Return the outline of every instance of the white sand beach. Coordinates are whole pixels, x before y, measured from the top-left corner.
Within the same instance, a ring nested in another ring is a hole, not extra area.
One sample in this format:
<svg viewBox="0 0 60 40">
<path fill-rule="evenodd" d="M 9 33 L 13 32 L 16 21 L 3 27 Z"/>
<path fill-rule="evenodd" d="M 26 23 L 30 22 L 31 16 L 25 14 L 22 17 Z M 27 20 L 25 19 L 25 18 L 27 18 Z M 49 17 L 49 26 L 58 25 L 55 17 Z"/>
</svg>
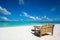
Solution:
<svg viewBox="0 0 60 40">
<path fill-rule="evenodd" d="M 30 30 L 34 29 L 33 26 L 34 25 L 30 26 L 23 26 L 19 27 L 21 26 L 11 27 L 1 27 L 0 30 L 0 40 L 60 40 L 60 24 L 55 24 L 53 32 L 53 36 L 49 35 L 44 36 L 40 37 L 38 37 L 31 33 L 32 31 Z"/>
</svg>

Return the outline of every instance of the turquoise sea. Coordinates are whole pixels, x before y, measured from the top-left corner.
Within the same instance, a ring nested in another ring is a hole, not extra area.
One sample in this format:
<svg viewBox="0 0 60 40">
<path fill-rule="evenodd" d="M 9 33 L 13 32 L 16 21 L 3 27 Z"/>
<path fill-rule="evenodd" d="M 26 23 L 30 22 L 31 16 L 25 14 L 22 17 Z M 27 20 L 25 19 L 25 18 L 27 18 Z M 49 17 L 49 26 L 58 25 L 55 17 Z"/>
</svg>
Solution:
<svg viewBox="0 0 60 40">
<path fill-rule="evenodd" d="M 60 24 L 60 22 L 38 22 L 34 21 L 24 22 L 14 22 L 16 21 L 12 22 L 5 22 L 1 21 L 0 23 L 0 27 L 5 27 L 12 26 L 10 27 L 15 26 L 19 26 L 30 25 L 37 25 L 49 23 L 52 24 Z"/>
</svg>

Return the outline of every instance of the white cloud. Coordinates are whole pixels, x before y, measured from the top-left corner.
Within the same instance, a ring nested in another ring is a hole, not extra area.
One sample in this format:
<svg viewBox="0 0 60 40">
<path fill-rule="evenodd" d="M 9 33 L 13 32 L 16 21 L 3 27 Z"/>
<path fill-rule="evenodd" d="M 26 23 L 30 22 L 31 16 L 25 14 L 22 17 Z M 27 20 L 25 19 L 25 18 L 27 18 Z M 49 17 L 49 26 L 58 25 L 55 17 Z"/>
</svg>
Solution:
<svg viewBox="0 0 60 40">
<path fill-rule="evenodd" d="M 25 12 L 22 12 L 24 16 L 30 18 L 34 20 L 36 20 L 36 18 L 35 17 L 30 15 Z"/>
<path fill-rule="evenodd" d="M 36 18 L 32 16 L 30 16 L 28 17 L 34 20 L 36 20 Z"/>
<path fill-rule="evenodd" d="M 24 16 L 28 17 L 31 16 L 26 13 L 27 12 L 22 12 Z"/>
<path fill-rule="evenodd" d="M 53 21 L 53 19 L 49 18 L 46 16 L 42 16 L 41 18 L 37 16 L 32 16 L 30 15 L 26 12 L 21 12 L 24 14 L 19 16 L 24 16 L 34 20 L 41 21 Z"/>
<path fill-rule="evenodd" d="M 28 17 L 34 20 L 43 20 L 41 18 L 32 16 L 30 16 Z"/>
<path fill-rule="evenodd" d="M 19 0 L 19 4 L 24 4 L 24 0 Z"/>
<path fill-rule="evenodd" d="M 42 16 L 42 20 L 45 21 L 54 21 L 52 19 L 47 17 L 48 16 Z"/>
<path fill-rule="evenodd" d="M 48 18 L 46 16 L 42 16 L 42 18 Z"/>
<path fill-rule="evenodd" d="M 21 12 L 24 14 L 19 16 L 24 16 L 34 20 L 41 20 L 41 18 L 32 16 L 25 12 Z"/>
<path fill-rule="evenodd" d="M 21 20 L 17 20 L 19 19 L 13 20 L 11 20 L 6 17 L 1 17 L 0 15 L 0 19 L 2 19 L 2 21 L 23 21 Z"/>
<path fill-rule="evenodd" d="M 37 20 L 42 20 L 42 18 L 36 17 Z"/>
<path fill-rule="evenodd" d="M 2 20 L 6 21 L 10 20 L 6 17 L 0 17 Z"/>
<path fill-rule="evenodd" d="M 3 8 L 0 6 L 0 13 L 2 13 L 6 15 L 11 15 L 11 14 L 7 9 Z"/>
</svg>

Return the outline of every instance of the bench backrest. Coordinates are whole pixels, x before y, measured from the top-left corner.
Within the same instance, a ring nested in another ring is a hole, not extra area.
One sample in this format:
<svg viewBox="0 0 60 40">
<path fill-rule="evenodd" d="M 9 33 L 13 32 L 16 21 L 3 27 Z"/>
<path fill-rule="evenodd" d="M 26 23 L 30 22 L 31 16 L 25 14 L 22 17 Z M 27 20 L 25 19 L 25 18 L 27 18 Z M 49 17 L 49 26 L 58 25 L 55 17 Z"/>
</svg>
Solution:
<svg viewBox="0 0 60 40">
<path fill-rule="evenodd" d="M 46 24 L 42 26 L 40 30 L 42 34 L 43 33 L 52 32 L 54 27 L 54 25 L 50 24 Z"/>
</svg>

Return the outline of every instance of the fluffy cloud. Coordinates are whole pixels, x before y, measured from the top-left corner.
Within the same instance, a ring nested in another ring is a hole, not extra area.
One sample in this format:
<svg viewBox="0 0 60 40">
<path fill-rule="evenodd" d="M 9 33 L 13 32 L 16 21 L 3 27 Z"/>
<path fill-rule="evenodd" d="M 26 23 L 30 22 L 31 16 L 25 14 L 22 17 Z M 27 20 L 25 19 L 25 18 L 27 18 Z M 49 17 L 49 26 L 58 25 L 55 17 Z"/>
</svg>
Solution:
<svg viewBox="0 0 60 40">
<path fill-rule="evenodd" d="M 2 20 L 6 21 L 10 20 L 6 17 L 0 17 Z"/>
<path fill-rule="evenodd" d="M 42 20 L 42 18 L 36 17 L 34 17 L 38 20 Z"/>
<path fill-rule="evenodd" d="M 42 20 L 45 21 L 54 21 L 52 19 L 47 17 L 48 16 L 42 16 Z"/>
<path fill-rule="evenodd" d="M 42 18 L 48 18 L 46 16 L 42 16 Z"/>
<path fill-rule="evenodd" d="M 0 19 L 2 19 L 2 21 L 23 21 L 21 20 L 16 20 L 18 19 L 14 20 L 11 20 L 6 17 L 1 17 L 0 15 Z"/>
<path fill-rule="evenodd" d="M 24 4 L 24 0 L 19 0 L 19 4 Z"/>
<path fill-rule="evenodd" d="M 27 12 L 22 12 L 24 16 L 28 17 L 31 16 L 26 13 Z"/>
<path fill-rule="evenodd" d="M 25 12 L 21 12 L 24 14 L 19 16 L 24 16 L 34 20 L 45 21 L 53 21 L 53 19 L 49 18 L 46 16 L 42 16 L 41 18 L 37 16 L 32 16 Z"/>
<path fill-rule="evenodd" d="M 23 14 L 23 16 L 27 17 L 34 20 L 41 20 L 41 18 L 32 16 L 26 13 L 27 12 L 22 12 Z M 20 16 L 21 16 L 21 15 L 20 14 Z"/>
<path fill-rule="evenodd" d="M 6 15 L 11 15 L 11 14 L 7 9 L 3 8 L 0 6 L 0 13 L 2 13 Z"/>
</svg>

